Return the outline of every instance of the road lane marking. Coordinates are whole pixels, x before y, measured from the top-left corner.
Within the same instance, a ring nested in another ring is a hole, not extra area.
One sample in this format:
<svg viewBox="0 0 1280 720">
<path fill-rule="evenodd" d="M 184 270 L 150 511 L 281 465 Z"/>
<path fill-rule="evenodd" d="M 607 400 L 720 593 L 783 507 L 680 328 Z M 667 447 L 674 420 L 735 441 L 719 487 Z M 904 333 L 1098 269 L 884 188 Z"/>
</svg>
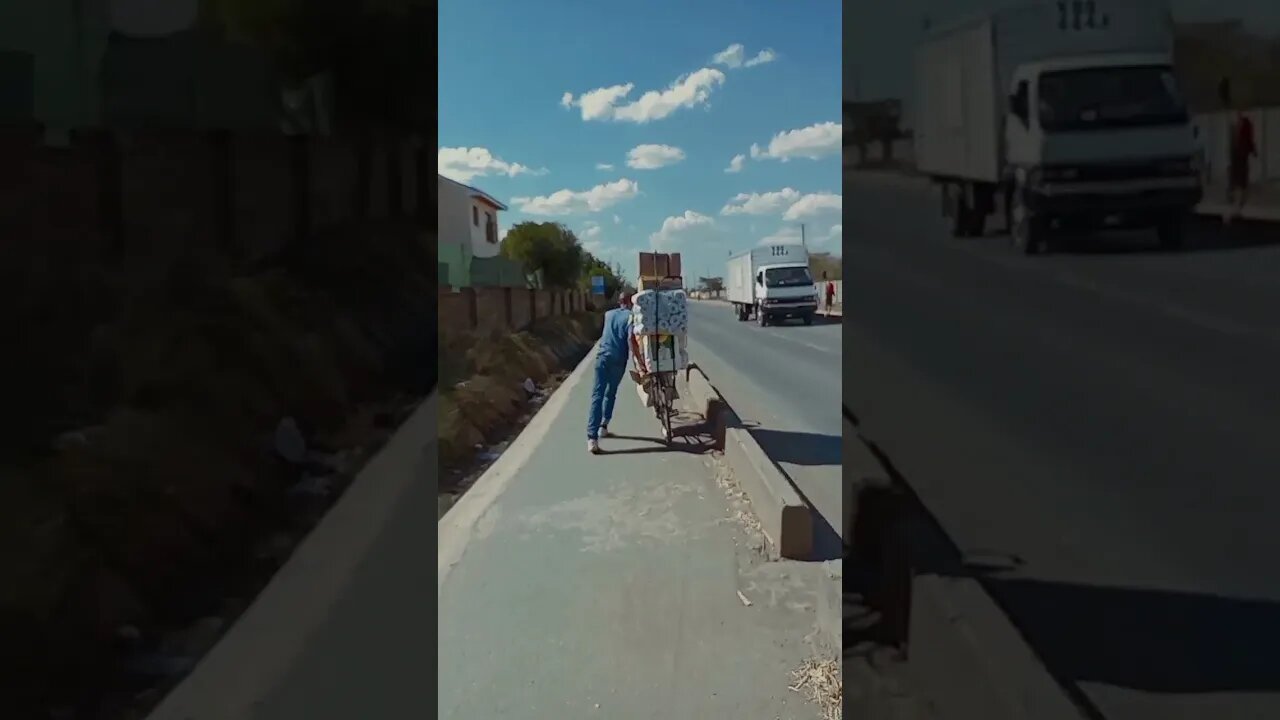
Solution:
<svg viewBox="0 0 1280 720">
<path fill-rule="evenodd" d="M 1028 259 L 986 252 L 979 246 L 967 244 L 956 244 L 946 246 L 993 265 L 1023 273 L 1033 272 L 1064 287 L 1094 294 L 1100 298 L 1123 303 L 1189 324 L 1199 329 L 1238 338 L 1254 337 L 1280 347 L 1280 335 L 1257 327 L 1240 323 L 1228 318 L 1159 299 L 1140 293 L 1108 286 L 1085 277 L 1074 271 L 1041 265 Z"/>
</svg>

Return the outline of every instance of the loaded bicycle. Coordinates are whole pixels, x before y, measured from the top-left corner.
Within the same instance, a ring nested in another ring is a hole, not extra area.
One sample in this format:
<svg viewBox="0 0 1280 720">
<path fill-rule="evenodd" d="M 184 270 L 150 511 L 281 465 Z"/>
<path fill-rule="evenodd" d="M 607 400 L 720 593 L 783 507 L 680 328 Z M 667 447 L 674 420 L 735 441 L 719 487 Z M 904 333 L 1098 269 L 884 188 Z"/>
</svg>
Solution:
<svg viewBox="0 0 1280 720">
<path fill-rule="evenodd" d="M 661 427 L 664 441 L 669 442 L 673 439 L 672 424 L 676 412 L 674 404 L 678 397 L 676 372 L 689 366 L 685 344 L 687 325 L 687 310 L 682 278 L 679 274 L 679 254 L 641 253 L 640 292 L 633 296 L 634 330 L 640 348 L 632 375 L 647 406 L 652 408 Z"/>
</svg>

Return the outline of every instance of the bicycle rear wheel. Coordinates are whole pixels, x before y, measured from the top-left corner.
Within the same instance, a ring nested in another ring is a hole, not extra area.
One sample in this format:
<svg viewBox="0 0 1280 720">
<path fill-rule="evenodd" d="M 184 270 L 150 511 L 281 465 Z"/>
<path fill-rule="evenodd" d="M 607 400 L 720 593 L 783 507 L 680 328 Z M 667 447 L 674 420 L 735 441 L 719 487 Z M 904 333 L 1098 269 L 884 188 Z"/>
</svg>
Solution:
<svg viewBox="0 0 1280 720">
<path fill-rule="evenodd" d="M 673 411 L 672 406 L 672 397 L 664 377 L 655 378 L 655 411 L 663 431 L 663 439 L 669 442 L 672 438 L 671 419 Z"/>
</svg>

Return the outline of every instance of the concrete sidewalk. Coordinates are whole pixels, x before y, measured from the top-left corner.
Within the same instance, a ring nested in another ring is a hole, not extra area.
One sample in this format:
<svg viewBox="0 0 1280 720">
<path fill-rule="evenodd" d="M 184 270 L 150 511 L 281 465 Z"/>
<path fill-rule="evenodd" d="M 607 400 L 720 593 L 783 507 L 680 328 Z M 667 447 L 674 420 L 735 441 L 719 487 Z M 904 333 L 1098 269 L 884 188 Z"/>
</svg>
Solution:
<svg viewBox="0 0 1280 720">
<path fill-rule="evenodd" d="M 1242 216 L 1246 219 L 1268 222 L 1280 222 L 1280 182 L 1258 183 L 1250 188 L 1249 199 L 1242 212 Z M 1210 184 L 1204 188 L 1204 199 L 1197 208 L 1197 214 L 1223 217 L 1232 207 L 1228 204 L 1225 184 Z"/>
<path fill-rule="evenodd" d="M 611 429 L 624 437 L 601 440 L 606 454 L 592 457 L 585 450 L 585 426 L 593 359 L 590 355 L 501 459 L 439 524 L 439 717 L 453 719 L 516 717 L 532 720 L 570 718 L 818 718 L 819 710 L 788 688 L 790 672 L 813 653 L 805 636 L 812 632 L 818 587 L 803 565 L 764 562 L 715 477 L 710 458 L 697 451 L 671 450 L 660 443 L 656 418 L 642 406 L 631 383 L 624 380 Z"/>
</svg>

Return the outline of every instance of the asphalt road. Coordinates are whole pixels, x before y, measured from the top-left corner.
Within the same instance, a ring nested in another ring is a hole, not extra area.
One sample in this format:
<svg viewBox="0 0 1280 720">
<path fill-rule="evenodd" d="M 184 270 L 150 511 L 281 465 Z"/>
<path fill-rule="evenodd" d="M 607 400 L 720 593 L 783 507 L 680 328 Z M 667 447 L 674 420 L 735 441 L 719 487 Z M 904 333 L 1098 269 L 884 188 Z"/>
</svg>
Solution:
<svg viewBox="0 0 1280 720">
<path fill-rule="evenodd" d="M 1149 238 L 1116 236 L 1103 243 L 1077 242 L 1051 256 L 1027 258 L 1012 253 L 1005 236 L 960 241 L 947 236 L 934 193 L 912 179 L 845 175 L 845 400 L 964 552 L 1005 570 L 989 576 L 989 585 L 1053 670 L 1082 689 L 1101 716 L 1113 720 L 1280 718 L 1280 442 L 1280 243 L 1280 227 L 1196 225 L 1188 251 L 1169 255 L 1152 250 Z"/>
<path fill-rule="evenodd" d="M 738 322 L 729 304 L 713 301 L 691 301 L 689 339 L 691 361 L 701 366 L 763 447 L 788 475 L 826 522 L 819 530 L 818 550 L 823 559 L 838 558 L 842 479 L 840 465 L 842 419 L 838 400 L 841 384 L 841 326 L 836 322 L 819 317 L 811 327 L 796 321 L 761 328 L 754 322 Z"/>
</svg>

